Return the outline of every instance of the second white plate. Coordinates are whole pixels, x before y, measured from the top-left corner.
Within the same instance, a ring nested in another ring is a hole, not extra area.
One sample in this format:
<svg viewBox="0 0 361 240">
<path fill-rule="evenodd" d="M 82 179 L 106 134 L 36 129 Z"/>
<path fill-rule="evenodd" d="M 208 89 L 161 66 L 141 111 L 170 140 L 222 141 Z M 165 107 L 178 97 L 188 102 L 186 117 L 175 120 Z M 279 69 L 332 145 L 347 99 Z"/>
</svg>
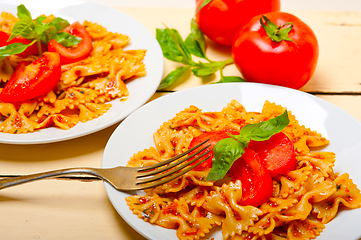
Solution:
<svg viewBox="0 0 361 240">
<path fill-rule="evenodd" d="M 121 121 L 131 113 L 149 100 L 156 90 L 162 78 L 164 65 L 163 55 L 160 46 L 155 38 L 141 23 L 124 13 L 114 8 L 83 0 L 64 0 L 58 1 L 36 0 L 3 0 L 0 4 L 1 11 L 10 12 L 16 15 L 18 5 L 23 4 L 27 7 L 34 18 L 42 14 L 51 15 L 61 17 L 67 20 L 71 23 L 75 21 L 83 22 L 85 20 L 98 23 L 105 27 L 110 31 L 125 34 L 131 38 L 130 44 L 124 49 L 146 49 L 147 51 L 144 61 L 147 73 L 146 76 L 137 79 L 128 83 L 129 97 L 125 102 L 118 99 L 111 101 L 112 106 L 110 110 L 100 117 L 85 123 L 80 123 L 68 130 L 64 130 L 56 128 L 49 128 L 38 130 L 32 133 L 22 134 L 10 134 L 0 133 L 0 143 L 17 144 L 36 144 L 54 142 L 80 137 L 103 129 Z"/>
<path fill-rule="evenodd" d="M 229 83 L 203 86 L 181 91 L 157 99 L 140 108 L 124 120 L 115 131 L 107 144 L 103 157 L 102 167 L 107 168 L 126 164 L 132 155 L 137 152 L 154 145 L 153 134 L 163 122 L 174 117 L 178 113 L 191 105 L 195 105 L 205 111 L 219 111 L 234 99 L 244 105 L 247 111 L 261 111 L 263 105 L 266 100 L 282 105 L 294 114 L 301 124 L 319 132 L 332 142 L 323 150 L 335 152 L 337 157 L 335 171 L 343 173 L 347 172 L 356 184 L 361 188 L 361 177 L 359 173 L 361 169 L 360 155 L 361 143 L 361 123 L 345 111 L 321 99 L 301 91 L 275 86 L 252 83 Z M 166 229 L 147 223 L 140 219 L 130 211 L 125 200 L 130 194 L 114 190 L 110 185 L 105 184 L 106 191 L 113 205 L 120 215 L 136 230 L 145 237 L 149 239 L 170 240 L 177 240 L 175 230 Z M 348 239 L 359 239 L 361 232 L 358 225 L 361 221 L 361 209 L 346 211 L 341 211 L 332 222 L 328 223 L 326 227 L 317 240 Z M 220 230 L 216 230 L 206 236 L 209 238 L 222 239 Z"/>
</svg>

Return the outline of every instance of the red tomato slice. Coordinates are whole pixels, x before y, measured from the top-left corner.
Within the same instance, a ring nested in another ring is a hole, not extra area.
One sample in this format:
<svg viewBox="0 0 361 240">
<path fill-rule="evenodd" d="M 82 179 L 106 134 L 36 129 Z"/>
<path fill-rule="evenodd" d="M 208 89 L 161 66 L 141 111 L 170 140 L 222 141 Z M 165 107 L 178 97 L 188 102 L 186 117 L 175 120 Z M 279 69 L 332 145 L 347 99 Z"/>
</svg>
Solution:
<svg viewBox="0 0 361 240">
<path fill-rule="evenodd" d="M 251 141 L 248 146 L 250 148 L 255 151 L 263 162 L 267 169 L 273 177 L 280 175 L 285 174 L 292 170 L 296 169 L 296 164 L 297 166 L 295 155 L 294 146 L 292 142 L 284 133 L 280 132 L 272 136 L 269 140 L 263 141 Z"/>
<path fill-rule="evenodd" d="M 15 71 L 5 86 L 2 90 L 0 94 L 0 100 L 6 102 L 15 102 L 28 100 L 48 93 L 52 88 L 56 86 L 60 78 L 61 72 L 60 55 L 56 53 L 45 52 L 43 57 L 42 57 L 30 64 L 26 62 L 20 62 Z"/>
<path fill-rule="evenodd" d="M 246 148 L 244 154 L 238 159 L 234 162 L 229 172 L 230 176 L 232 177 L 233 181 L 237 180 L 241 180 L 242 184 L 242 199 L 240 204 L 245 205 L 251 205 L 256 207 L 267 201 L 272 195 L 273 191 L 273 184 L 271 176 L 262 162 L 256 152 L 249 148 Z"/>
<path fill-rule="evenodd" d="M 7 43 L 8 38 L 9 40 L 10 34 L 2 31 L 0 31 L 0 47 L 6 46 L 14 43 L 18 43 L 29 44 L 31 41 L 20 36 L 15 37 L 15 38 L 8 42 Z M 21 56 L 36 55 L 40 54 L 39 53 L 38 48 L 36 43 L 32 44 L 34 45 L 29 46 L 26 50 L 21 53 L 15 55 Z M 42 52 L 45 52 L 46 51 L 46 47 L 42 44 L 41 43 L 41 48 Z"/>
<path fill-rule="evenodd" d="M 192 140 L 189 146 L 189 149 L 203 142 L 208 139 L 210 140 L 205 144 L 210 144 L 210 146 L 205 150 L 212 150 L 212 151 L 211 151 L 205 155 L 205 157 L 210 156 L 210 158 L 196 168 L 196 170 L 198 170 L 206 168 L 210 168 L 212 167 L 213 150 L 213 148 L 216 143 L 221 140 L 225 138 L 229 138 L 227 132 L 232 134 L 235 135 L 240 133 L 234 130 L 223 130 L 221 131 L 206 132 L 192 139 Z"/>
<path fill-rule="evenodd" d="M 84 27 L 78 22 L 74 22 L 73 24 L 64 29 L 65 32 L 69 32 L 71 34 L 82 38 L 82 41 L 75 47 L 66 48 L 54 40 L 54 39 L 49 42 L 48 47 L 48 51 L 53 52 L 58 52 L 60 55 L 62 65 L 63 64 L 67 64 L 79 61 L 86 58 L 92 50 L 92 37 Z"/>
</svg>

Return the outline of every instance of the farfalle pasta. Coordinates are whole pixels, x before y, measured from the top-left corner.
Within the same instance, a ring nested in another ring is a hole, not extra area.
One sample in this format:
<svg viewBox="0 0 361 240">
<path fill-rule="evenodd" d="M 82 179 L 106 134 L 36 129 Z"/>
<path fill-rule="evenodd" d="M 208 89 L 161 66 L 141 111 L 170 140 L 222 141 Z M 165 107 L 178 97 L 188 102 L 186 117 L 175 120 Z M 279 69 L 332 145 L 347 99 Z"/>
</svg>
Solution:
<svg viewBox="0 0 361 240">
<path fill-rule="evenodd" d="M 315 147 L 319 148 L 328 144 L 329 141 L 316 132 L 299 124 L 292 112 L 288 111 L 290 121 L 287 127 L 282 130 L 294 144 L 296 154 L 297 168 L 281 176 L 273 178 L 273 193 L 271 198 L 258 207 L 241 205 L 242 191 L 242 183 L 239 179 L 233 182 L 230 178 L 215 182 L 205 180 L 211 168 L 204 168 L 193 170 L 170 182 L 152 189 L 145 190 L 145 195 L 134 195 L 126 198 L 129 208 L 140 218 L 149 223 L 176 230 L 177 237 L 181 240 L 191 240 L 204 238 L 216 226 L 221 226 L 223 239 L 241 240 L 280 239 L 313 239 L 320 235 L 328 222 L 334 218 L 341 205 L 351 209 L 361 207 L 361 192 L 352 181 L 347 173 L 341 174 L 333 172 L 336 156 L 333 152 L 313 151 Z M 154 134 L 155 147 L 151 147 L 135 154 L 128 162 L 128 167 L 136 167 L 150 165 L 162 161 L 187 150 L 192 139 L 204 132 L 229 129 L 238 130 L 243 126 L 268 120 L 281 114 L 286 110 L 282 106 L 266 101 L 261 112 L 247 112 L 239 102 L 234 100 L 219 112 L 205 112 L 193 105 L 180 112 L 173 118 L 164 123 Z"/>
<path fill-rule="evenodd" d="M 86 28 L 93 40 L 92 45 L 93 49 L 90 53 L 88 57 L 83 60 L 61 66 L 61 74 L 60 81 L 54 89 L 45 95 L 27 101 L 14 104 L 0 101 L 0 132 L 7 133 L 25 133 L 32 132 L 38 129 L 50 127 L 56 127 L 62 129 L 70 129 L 80 122 L 86 122 L 99 117 L 108 111 L 111 107 L 110 101 L 117 98 L 122 98 L 126 99 L 129 95 L 125 82 L 128 78 L 129 79 L 146 75 L 146 70 L 143 60 L 147 50 L 124 50 L 124 47 L 131 41 L 129 37 L 122 34 L 110 32 L 104 27 L 96 23 L 84 21 L 82 25 Z M 34 62 L 39 56 L 32 55 L 25 57 L 15 55 L 11 55 L 0 62 L 0 89 L 2 89 L 10 78 L 19 62 L 24 61 Z M 14 25 L 19 19 L 11 14 L 3 12 L 0 18 L 0 30 L 10 33 Z M 48 16 L 45 22 L 52 20 L 55 16 Z"/>
</svg>

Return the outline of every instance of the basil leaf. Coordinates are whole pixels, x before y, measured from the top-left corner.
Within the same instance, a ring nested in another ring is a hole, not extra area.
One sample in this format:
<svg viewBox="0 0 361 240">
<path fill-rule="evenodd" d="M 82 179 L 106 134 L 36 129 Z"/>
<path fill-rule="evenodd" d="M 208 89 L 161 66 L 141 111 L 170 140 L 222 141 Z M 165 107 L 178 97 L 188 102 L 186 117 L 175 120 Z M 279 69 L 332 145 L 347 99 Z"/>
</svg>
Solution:
<svg viewBox="0 0 361 240">
<path fill-rule="evenodd" d="M 204 34 L 203 33 L 200 29 L 197 22 L 193 19 L 191 21 L 191 33 L 199 45 L 203 52 L 205 52 L 205 47 L 206 47 Z"/>
<path fill-rule="evenodd" d="M 192 34 L 191 34 L 186 38 L 185 43 L 185 44 L 187 48 L 190 52 L 192 54 L 198 57 L 202 58 L 206 58 L 205 54 L 204 53 Z"/>
<path fill-rule="evenodd" d="M 156 38 L 162 49 L 164 57 L 170 60 L 175 62 L 179 62 L 187 64 L 190 62 L 190 53 L 186 54 L 184 51 L 185 47 L 186 46 L 182 47 L 184 44 L 178 32 L 174 29 L 171 30 L 167 28 L 165 29 L 156 29 Z"/>
<path fill-rule="evenodd" d="M 35 29 L 35 24 L 32 19 L 32 17 L 30 13 L 23 4 L 22 4 L 17 7 L 17 15 L 20 20 L 19 21 L 15 23 L 8 41 L 10 41 L 16 37 L 21 36 L 27 39 L 31 39 L 31 40 L 35 38 L 34 27 Z"/>
<path fill-rule="evenodd" d="M 55 39 L 57 35 L 58 35 L 57 30 L 55 26 L 49 24 L 47 29 L 39 36 L 42 44 L 44 44 L 46 47 L 50 41 L 50 40 Z"/>
<path fill-rule="evenodd" d="M 205 6 L 211 2 L 213 0 L 205 0 L 200 6 L 197 10 L 197 13 Z"/>
<path fill-rule="evenodd" d="M 13 39 L 18 36 L 21 36 L 27 39 L 34 39 L 35 37 L 35 33 L 34 31 L 35 25 L 32 19 L 22 19 L 17 22 L 16 23 L 13 28 L 10 36 L 8 40 L 9 41 Z"/>
<path fill-rule="evenodd" d="M 192 59 L 191 55 L 189 51 L 185 45 L 182 38 L 177 30 L 173 29 L 170 29 L 171 36 L 177 47 L 183 55 L 186 61 L 186 62 L 183 63 L 189 64 L 192 60 Z"/>
<path fill-rule="evenodd" d="M 198 77 L 201 77 L 208 76 L 215 73 L 219 68 L 217 67 L 196 67 L 192 69 L 194 75 Z"/>
<path fill-rule="evenodd" d="M 66 32 L 59 32 L 54 38 L 56 41 L 65 47 L 70 47 L 79 44 L 82 40 L 82 38 L 78 37 Z"/>
<path fill-rule="evenodd" d="M 30 13 L 26 7 L 22 4 L 20 4 L 17 8 L 17 15 L 20 20 L 25 19 L 30 19 L 31 21 L 32 17 Z"/>
<path fill-rule="evenodd" d="M 220 81 L 213 83 L 214 84 L 219 83 L 223 83 L 238 82 L 245 82 L 245 80 L 243 78 L 235 76 L 225 76 L 221 77 Z"/>
<path fill-rule="evenodd" d="M 42 16 L 40 16 L 36 18 L 35 21 L 35 25 L 42 25 L 43 21 L 48 17 Z"/>
<path fill-rule="evenodd" d="M 163 79 L 158 88 L 158 90 L 164 89 L 164 88 L 168 87 L 179 79 L 192 67 L 188 66 L 185 66 L 187 67 L 179 67 L 174 70 L 171 72 Z"/>
<path fill-rule="evenodd" d="M 289 123 L 289 121 L 287 109 L 283 114 L 276 117 L 267 121 L 258 123 L 256 124 L 249 124 L 241 128 L 239 137 L 240 136 L 251 139 L 252 140 L 259 141 L 263 141 L 267 140 L 273 135 L 282 131 Z M 238 135 L 233 135 L 234 138 L 237 139 Z"/>
<path fill-rule="evenodd" d="M 66 20 L 59 17 L 56 17 L 58 18 L 54 18 L 50 23 L 49 21 L 49 25 L 51 25 L 55 27 L 57 32 L 62 30 L 66 28 L 66 27 L 70 25 L 70 23 Z"/>
<path fill-rule="evenodd" d="M 44 32 L 49 28 L 49 24 L 42 24 L 42 22 L 47 18 L 43 16 L 41 16 L 39 17 L 35 20 L 35 26 L 34 30 L 36 34 L 40 36 Z"/>
<path fill-rule="evenodd" d="M 204 35 L 200 29 L 197 23 L 193 18 L 191 21 L 191 33 L 186 40 L 185 43 L 192 54 L 199 57 L 207 59 L 205 52 L 205 39 Z"/>
<path fill-rule="evenodd" d="M 0 47 L 0 60 L 1 60 L 8 56 L 21 53 L 22 52 L 29 46 L 34 44 L 37 41 L 35 40 L 28 44 L 18 43 L 16 43 L 10 44 L 6 46 L 2 47 Z"/>
<path fill-rule="evenodd" d="M 211 171 L 207 174 L 207 181 L 215 181 L 223 178 L 231 167 L 235 160 L 237 160 L 245 152 L 244 149 L 245 146 L 241 143 L 232 138 L 226 138 L 217 142 L 213 149 L 214 156 L 212 162 L 212 167 Z"/>
<path fill-rule="evenodd" d="M 47 44 L 53 39 L 54 39 L 59 43 L 65 47 L 70 47 L 79 44 L 82 40 L 82 38 L 73 35 L 67 32 L 58 32 L 70 24 L 66 20 L 59 18 L 57 18 L 53 20 L 53 21 L 46 24 L 46 28 L 44 32 L 40 35 L 41 42 L 45 45 L 49 45 Z"/>
</svg>

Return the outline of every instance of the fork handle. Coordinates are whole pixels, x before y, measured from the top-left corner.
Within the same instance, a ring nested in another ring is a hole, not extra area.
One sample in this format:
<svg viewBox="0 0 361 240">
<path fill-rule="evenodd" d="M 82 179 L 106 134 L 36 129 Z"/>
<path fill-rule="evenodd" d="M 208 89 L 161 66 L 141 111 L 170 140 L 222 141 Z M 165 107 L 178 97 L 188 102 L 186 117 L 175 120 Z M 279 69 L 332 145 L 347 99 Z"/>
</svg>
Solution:
<svg viewBox="0 0 361 240">
<path fill-rule="evenodd" d="M 101 171 L 105 169 L 87 168 L 66 168 L 68 169 L 63 169 L 50 171 L 39 173 L 33 174 L 14 177 L 3 179 L 0 180 L 0 190 L 9 187 L 25 183 L 53 177 L 62 175 L 75 174 L 86 174 L 96 176 L 104 180 L 99 174 L 99 171 Z"/>
</svg>

